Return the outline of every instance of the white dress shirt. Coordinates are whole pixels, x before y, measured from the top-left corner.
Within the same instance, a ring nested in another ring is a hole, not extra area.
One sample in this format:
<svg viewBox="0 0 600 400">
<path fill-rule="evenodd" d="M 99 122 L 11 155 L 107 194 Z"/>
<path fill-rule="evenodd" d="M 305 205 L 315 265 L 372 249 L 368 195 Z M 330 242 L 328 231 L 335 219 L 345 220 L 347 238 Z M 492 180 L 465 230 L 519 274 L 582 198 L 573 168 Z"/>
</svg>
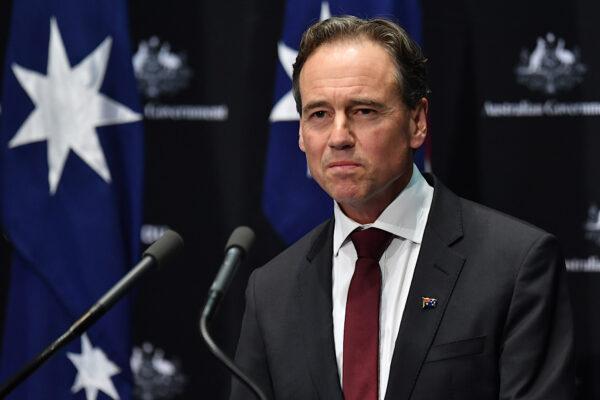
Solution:
<svg viewBox="0 0 600 400">
<path fill-rule="evenodd" d="M 379 354 L 379 399 L 384 400 L 394 348 L 411 283 L 423 235 L 433 196 L 433 189 L 422 176 L 417 167 L 413 165 L 413 171 L 410 182 L 398 196 L 382 213 L 374 223 L 366 225 L 361 225 L 345 215 L 336 202 L 334 206 L 335 223 L 333 241 L 333 266 L 332 277 L 333 323 L 335 347 L 340 384 L 343 380 L 343 348 L 345 313 L 348 291 L 357 258 L 356 251 L 349 237 L 350 233 L 359 227 L 375 227 L 393 234 L 393 239 L 379 261 L 382 275 L 382 287 L 380 307 Z"/>
</svg>

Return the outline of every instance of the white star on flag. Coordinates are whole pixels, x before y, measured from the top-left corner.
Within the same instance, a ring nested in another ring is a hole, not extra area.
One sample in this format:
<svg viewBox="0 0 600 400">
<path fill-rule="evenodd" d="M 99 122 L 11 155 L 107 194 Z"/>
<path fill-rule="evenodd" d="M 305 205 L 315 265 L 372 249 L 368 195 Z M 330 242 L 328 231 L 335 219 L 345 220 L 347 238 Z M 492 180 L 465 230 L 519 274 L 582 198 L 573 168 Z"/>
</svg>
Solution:
<svg viewBox="0 0 600 400">
<path fill-rule="evenodd" d="M 271 122 L 284 121 L 295 121 L 299 120 L 299 116 L 296 107 L 292 88 L 275 104 L 269 118 Z M 287 46 L 282 40 L 278 44 L 278 54 L 279 60 L 291 81 L 293 73 L 293 65 L 299 51 Z M 328 2 L 321 2 L 320 22 L 331 17 L 331 14 Z"/>
<path fill-rule="evenodd" d="M 100 126 L 138 121 L 142 116 L 99 92 L 104 78 L 112 42 L 111 37 L 107 37 L 99 46 L 72 69 L 55 18 L 51 18 L 51 25 L 46 76 L 12 63 L 12 69 L 17 79 L 36 107 L 9 143 L 9 148 L 46 140 L 47 144 L 48 176 L 50 194 L 55 194 L 68 156 L 71 149 L 107 183 L 112 179 L 95 128 Z"/>
<path fill-rule="evenodd" d="M 77 375 L 74 383 L 71 389 L 71 393 L 76 393 L 83 388 L 85 391 L 87 400 L 97 400 L 98 390 L 100 390 L 109 396 L 114 400 L 119 400 L 120 398 L 110 377 L 119 373 L 120 369 L 110 360 L 100 348 L 93 348 L 87 334 L 83 334 L 81 339 L 82 345 L 82 350 L 81 354 L 77 354 L 68 352 L 67 356 L 77 369 Z"/>
</svg>

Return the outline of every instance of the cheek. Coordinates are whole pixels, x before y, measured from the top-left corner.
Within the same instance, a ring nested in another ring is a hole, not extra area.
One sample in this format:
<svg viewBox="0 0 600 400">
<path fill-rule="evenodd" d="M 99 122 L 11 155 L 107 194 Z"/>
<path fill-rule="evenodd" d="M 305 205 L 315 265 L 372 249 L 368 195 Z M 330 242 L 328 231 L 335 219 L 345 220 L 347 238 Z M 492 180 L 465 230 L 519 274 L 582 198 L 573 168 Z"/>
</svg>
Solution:
<svg viewBox="0 0 600 400">
<path fill-rule="evenodd" d="M 321 162 L 322 154 L 310 141 L 304 141 L 304 151 L 306 159 L 306 163 L 311 175 L 315 180 L 320 181 L 323 174 L 321 166 Z"/>
<path fill-rule="evenodd" d="M 301 148 L 309 159 L 309 161 L 314 161 L 319 160 L 323 152 L 324 146 L 324 142 L 318 136 L 304 135 L 301 139 Z"/>
<path fill-rule="evenodd" d="M 371 169 L 387 176 L 386 172 L 402 171 L 411 160 L 411 149 L 407 141 L 397 137 L 395 138 L 381 141 L 376 143 L 372 143 L 368 146 L 363 146 L 364 151 L 363 156 L 368 160 L 371 165 Z"/>
<path fill-rule="evenodd" d="M 397 159 L 400 155 L 405 153 L 409 147 L 407 139 L 404 136 L 397 133 L 390 134 L 386 132 L 370 132 L 366 140 L 362 141 L 362 150 L 373 159 L 380 162 L 391 161 L 391 158 Z"/>
</svg>

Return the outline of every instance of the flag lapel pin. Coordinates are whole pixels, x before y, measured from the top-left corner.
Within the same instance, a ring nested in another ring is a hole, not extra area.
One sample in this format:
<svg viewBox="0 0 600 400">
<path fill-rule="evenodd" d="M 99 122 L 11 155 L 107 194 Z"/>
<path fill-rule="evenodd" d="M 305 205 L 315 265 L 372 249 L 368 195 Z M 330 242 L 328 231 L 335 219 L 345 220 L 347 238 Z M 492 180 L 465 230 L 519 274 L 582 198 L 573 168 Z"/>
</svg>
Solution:
<svg viewBox="0 0 600 400">
<path fill-rule="evenodd" d="M 431 309 L 436 308 L 438 301 L 436 298 L 426 297 L 422 297 L 422 309 Z"/>
</svg>

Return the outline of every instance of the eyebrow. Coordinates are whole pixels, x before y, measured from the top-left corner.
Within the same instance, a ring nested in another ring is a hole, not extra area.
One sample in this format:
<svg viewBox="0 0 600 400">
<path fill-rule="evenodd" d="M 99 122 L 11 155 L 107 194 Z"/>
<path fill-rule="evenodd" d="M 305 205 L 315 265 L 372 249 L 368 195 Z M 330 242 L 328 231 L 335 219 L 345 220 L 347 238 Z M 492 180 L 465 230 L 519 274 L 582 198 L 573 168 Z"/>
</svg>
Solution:
<svg viewBox="0 0 600 400">
<path fill-rule="evenodd" d="M 324 101 L 315 101 L 313 102 L 308 103 L 302 108 L 302 112 L 304 113 L 316 108 L 320 108 L 326 106 L 327 106 L 328 103 Z"/>
<path fill-rule="evenodd" d="M 379 102 L 370 99 L 362 98 L 355 99 L 351 99 L 349 103 L 350 107 L 361 106 L 367 106 L 375 108 L 379 110 L 384 110 L 389 108 L 389 107 Z M 306 104 L 302 109 L 302 113 L 307 112 L 313 109 L 318 108 L 324 107 L 330 105 L 325 101 L 315 101 Z"/>
<path fill-rule="evenodd" d="M 388 106 L 387 106 L 382 103 L 369 99 L 357 98 L 359 99 L 354 99 L 350 100 L 350 104 L 352 107 L 357 106 L 367 106 L 381 110 L 383 110 L 389 108 Z"/>
</svg>

